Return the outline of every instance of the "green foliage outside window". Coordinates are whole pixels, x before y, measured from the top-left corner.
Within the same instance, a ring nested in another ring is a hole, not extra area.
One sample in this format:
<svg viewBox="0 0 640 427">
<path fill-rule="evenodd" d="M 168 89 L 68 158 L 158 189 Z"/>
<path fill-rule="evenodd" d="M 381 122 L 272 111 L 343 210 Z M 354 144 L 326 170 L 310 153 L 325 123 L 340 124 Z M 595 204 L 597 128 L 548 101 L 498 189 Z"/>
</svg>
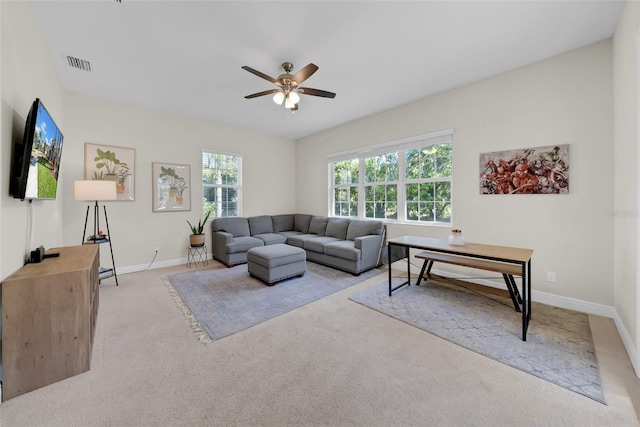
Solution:
<svg viewBox="0 0 640 427">
<path fill-rule="evenodd" d="M 333 215 L 344 216 L 383 219 L 399 219 L 411 221 L 447 223 L 451 223 L 451 205 L 452 144 L 448 142 L 400 150 L 369 157 L 363 157 L 332 163 Z M 358 204 L 364 207 L 364 212 L 358 213 Z M 360 175 L 364 179 L 359 182 Z"/>
<path fill-rule="evenodd" d="M 207 152 L 203 152 L 202 157 L 203 199 L 203 204 L 204 212 L 211 211 L 213 217 L 218 217 L 239 216 L 240 167 L 240 157 L 231 155 Z"/>
</svg>

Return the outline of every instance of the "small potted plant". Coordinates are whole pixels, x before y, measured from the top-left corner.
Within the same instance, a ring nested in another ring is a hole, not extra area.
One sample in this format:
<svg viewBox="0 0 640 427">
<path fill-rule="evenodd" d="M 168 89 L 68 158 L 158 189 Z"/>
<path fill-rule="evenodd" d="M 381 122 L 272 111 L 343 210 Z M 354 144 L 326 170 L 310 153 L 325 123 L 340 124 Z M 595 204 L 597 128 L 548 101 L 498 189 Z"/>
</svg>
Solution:
<svg viewBox="0 0 640 427">
<path fill-rule="evenodd" d="M 187 222 L 190 228 L 192 233 L 190 236 L 190 243 L 191 247 L 199 247 L 204 246 L 205 242 L 204 227 L 212 212 L 208 210 L 203 218 L 196 224 L 191 224 L 187 219 Z"/>
</svg>

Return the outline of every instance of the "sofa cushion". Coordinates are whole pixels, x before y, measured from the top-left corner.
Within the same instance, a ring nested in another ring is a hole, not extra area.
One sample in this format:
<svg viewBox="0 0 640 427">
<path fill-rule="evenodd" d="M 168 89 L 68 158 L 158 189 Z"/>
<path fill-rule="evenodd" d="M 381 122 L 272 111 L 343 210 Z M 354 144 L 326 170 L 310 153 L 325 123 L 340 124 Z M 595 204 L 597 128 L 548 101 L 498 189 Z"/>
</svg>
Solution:
<svg viewBox="0 0 640 427">
<path fill-rule="evenodd" d="M 346 240 L 353 240 L 358 237 L 369 235 L 382 235 L 384 226 L 383 222 L 379 221 L 351 220 L 348 228 L 347 233 Z"/>
<path fill-rule="evenodd" d="M 309 229 L 308 234 L 316 234 L 324 237 L 326 228 L 329 218 L 324 216 L 313 216 L 309 224 Z"/>
<path fill-rule="evenodd" d="M 275 215 L 270 218 L 272 218 L 273 232 L 277 233 L 285 231 L 294 231 L 294 214 L 285 214 L 283 215 Z"/>
<path fill-rule="evenodd" d="M 301 247 L 299 248 L 304 248 L 304 244 L 306 240 L 314 239 L 323 236 L 321 236 L 314 234 L 298 234 L 300 235 L 289 236 L 287 239 L 287 244 L 294 246 Z"/>
<path fill-rule="evenodd" d="M 282 231 L 277 234 L 279 234 L 288 238 L 288 237 L 300 235 L 305 234 L 298 231 Z"/>
<path fill-rule="evenodd" d="M 263 215 L 264 216 L 249 217 L 248 220 L 250 231 L 252 236 L 259 234 L 273 233 L 273 229 L 272 220 L 271 216 Z"/>
<path fill-rule="evenodd" d="M 344 240 L 346 239 L 347 231 L 349 226 L 350 220 L 345 218 L 329 218 L 328 222 L 326 227 L 325 236 L 338 238 Z"/>
<path fill-rule="evenodd" d="M 265 234 L 261 234 L 250 236 L 256 238 L 257 238 L 263 241 L 265 245 L 283 244 L 286 243 L 287 237 L 283 235 L 274 233 L 263 233 Z"/>
<path fill-rule="evenodd" d="M 313 215 L 301 214 L 295 214 L 294 221 L 294 226 L 293 230 L 306 234 L 309 232 L 309 226 L 312 216 Z"/>
<path fill-rule="evenodd" d="M 248 251 L 250 248 L 262 246 L 264 245 L 264 242 L 260 239 L 248 236 L 234 238 L 232 242 L 225 245 L 226 253 L 232 254 L 233 253 L 240 253 Z"/>
<path fill-rule="evenodd" d="M 355 248 L 354 241 L 350 240 L 346 240 L 344 241 L 338 241 L 331 243 L 326 244 L 324 248 L 325 254 L 349 260 L 356 261 L 360 259 L 362 250 Z"/>
<path fill-rule="evenodd" d="M 324 250 L 326 244 L 334 242 L 344 240 L 333 237 L 318 237 L 316 238 L 308 239 L 304 241 L 304 249 L 319 253 L 325 253 L 325 248 Z"/>
<path fill-rule="evenodd" d="M 237 217 L 226 217 L 222 218 L 215 218 L 212 222 L 212 231 L 221 231 L 226 232 L 231 234 L 235 237 L 241 237 L 250 235 L 250 231 L 248 222 L 247 218 Z"/>
</svg>

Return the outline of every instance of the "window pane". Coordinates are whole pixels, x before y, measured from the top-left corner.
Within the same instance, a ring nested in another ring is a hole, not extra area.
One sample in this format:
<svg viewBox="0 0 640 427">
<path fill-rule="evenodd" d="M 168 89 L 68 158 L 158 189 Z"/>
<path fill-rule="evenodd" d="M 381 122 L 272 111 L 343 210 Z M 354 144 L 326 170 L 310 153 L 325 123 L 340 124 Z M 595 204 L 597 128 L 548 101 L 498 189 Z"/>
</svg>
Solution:
<svg viewBox="0 0 640 427">
<path fill-rule="evenodd" d="M 398 152 L 394 152 L 367 158 L 365 160 L 365 182 L 377 182 L 398 181 Z"/>
<path fill-rule="evenodd" d="M 358 183 L 359 169 L 359 159 L 353 159 L 340 162 L 334 163 L 334 185 L 340 185 Z"/>
<path fill-rule="evenodd" d="M 436 200 L 441 201 L 445 201 L 449 202 L 451 199 L 451 189 L 450 182 L 436 182 L 435 185 L 435 196 Z"/>
<path fill-rule="evenodd" d="M 203 184 L 220 184 L 233 185 L 238 184 L 239 180 L 238 174 L 239 168 L 239 158 L 236 156 L 203 152 Z"/>
<path fill-rule="evenodd" d="M 435 221 L 448 222 L 451 220 L 451 204 L 447 202 L 435 202 Z"/>
<path fill-rule="evenodd" d="M 420 151 L 418 148 L 406 150 L 405 158 L 406 166 L 405 177 L 408 179 L 418 179 L 420 176 Z"/>
<path fill-rule="evenodd" d="M 204 203 L 205 209 L 212 209 L 214 217 L 238 216 L 238 194 L 237 189 L 206 186 L 203 190 L 205 201 Z"/>
<path fill-rule="evenodd" d="M 427 202 L 425 203 L 421 203 L 420 206 L 420 216 L 419 220 L 422 221 L 434 221 L 435 219 L 435 214 L 434 216 L 435 208 L 435 204 L 432 202 Z"/>
</svg>

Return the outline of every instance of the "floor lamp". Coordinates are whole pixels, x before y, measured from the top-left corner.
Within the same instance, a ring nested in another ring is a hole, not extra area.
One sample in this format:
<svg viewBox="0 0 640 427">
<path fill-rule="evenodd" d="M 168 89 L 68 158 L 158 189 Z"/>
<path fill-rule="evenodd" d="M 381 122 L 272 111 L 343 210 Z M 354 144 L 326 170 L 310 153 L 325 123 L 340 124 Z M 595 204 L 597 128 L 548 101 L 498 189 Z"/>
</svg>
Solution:
<svg viewBox="0 0 640 427">
<path fill-rule="evenodd" d="M 99 201 L 106 201 L 117 200 L 116 185 L 116 181 L 98 180 L 74 181 L 74 200 L 95 202 L 94 213 L 93 238 L 88 241 L 85 240 L 90 206 L 87 206 L 83 235 L 81 244 L 90 243 L 96 244 L 109 242 L 113 269 L 111 271 L 101 268 L 99 274 L 100 279 L 110 277 L 112 273 L 115 278 L 117 287 L 118 283 L 115 264 L 111 242 L 111 234 L 109 228 L 106 205 L 103 205 L 104 213 L 104 217 L 107 233 L 107 238 L 101 239 L 99 235 L 100 227 L 100 218 Z"/>
</svg>

